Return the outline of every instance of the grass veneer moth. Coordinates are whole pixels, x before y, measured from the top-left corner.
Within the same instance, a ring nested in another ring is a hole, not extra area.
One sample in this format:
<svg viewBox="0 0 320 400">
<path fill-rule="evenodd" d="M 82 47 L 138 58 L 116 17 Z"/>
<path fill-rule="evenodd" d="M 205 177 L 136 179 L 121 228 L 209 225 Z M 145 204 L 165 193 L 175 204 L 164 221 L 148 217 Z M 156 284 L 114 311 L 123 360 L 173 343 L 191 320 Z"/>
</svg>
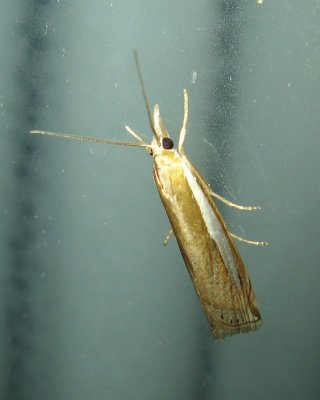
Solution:
<svg viewBox="0 0 320 400">
<path fill-rule="evenodd" d="M 172 228 L 164 242 L 167 242 L 172 233 L 175 235 L 183 258 L 208 321 L 214 338 L 220 338 L 230 335 L 256 330 L 261 325 L 261 316 L 246 268 L 236 247 L 233 238 L 259 245 L 267 244 L 263 242 L 253 242 L 242 239 L 230 233 L 212 197 L 217 198 L 232 207 L 244 210 L 253 210 L 261 207 L 247 207 L 234 204 L 215 193 L 188 159 L 183 148 L 186 132 L 188 117 L 188 95 L 186 90 L 183 91 L 184 103 L 184 114 L 177 150 L 162 121 L 158 105 L 154 106 L 153 115 L 151 113 L 139 65 L 137 53 L 135 52 L 135 61 L 144 99 L 153 136 L 151 144 L 147 144 L 137 133 L 126 125 L 126 129 L 138 142 L 127 142 L 96 138 L 85 137 L 76 135 L 39 130 L 34 130 L 30 133 L 97 143 L 139 147 L 145 148 L 154 159 L 153 177 Z"/>
</svg>

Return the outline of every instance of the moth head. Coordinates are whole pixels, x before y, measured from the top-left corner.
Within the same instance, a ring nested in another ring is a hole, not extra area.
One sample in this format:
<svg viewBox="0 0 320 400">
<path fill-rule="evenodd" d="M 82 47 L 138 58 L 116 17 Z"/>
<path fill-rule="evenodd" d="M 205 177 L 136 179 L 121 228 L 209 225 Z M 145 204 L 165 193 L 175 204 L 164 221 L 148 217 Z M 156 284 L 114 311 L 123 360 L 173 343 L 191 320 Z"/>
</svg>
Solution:
<svg viewBox="0 0 320 400">
<path fill-rule="evenodd" d="M 160 153 L 160 154 L 164 151 L 171 151 L 174 147 L 174 142 L 170 137 L 168 132 L 164 124 L 160 114 L 159 106 L 157 103 L 154 108 L 153 119 L 153 134 L 154 138 L 152 144 L 153 151 L 153 155 Z"/>
<path fill-rule="evenodd" d="M 161 117 L 160 112 L 159 106 L 157 103 L 154 107 L 153 118 L 153 133 L 158 145 L 162 147 L 162 140 L 165 138 L 169 138 L 169 134 L 167 130 Z"/>
<path fill-rule="evenodd" d="M 162 148 L 166 150 L 170 150 L 173 149 L 174 145 L 174 144 L 173 140 L 169 137 L 164 137 L 162 140 Z"/>
</svg>

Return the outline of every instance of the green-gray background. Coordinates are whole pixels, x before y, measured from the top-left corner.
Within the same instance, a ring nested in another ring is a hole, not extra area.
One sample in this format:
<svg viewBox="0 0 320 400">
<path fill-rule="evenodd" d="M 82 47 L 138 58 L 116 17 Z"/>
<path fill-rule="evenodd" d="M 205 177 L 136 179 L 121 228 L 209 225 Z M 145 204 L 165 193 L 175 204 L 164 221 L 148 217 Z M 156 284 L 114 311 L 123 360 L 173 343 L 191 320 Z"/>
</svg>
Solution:
<svg viewBox="0 0 320 400">
<path fill-rule="evenodd" d="M 319 295 L 320 291 L 319 246 L 319 177 L 320 7 L 318 1 L 266 1 L 260 6 L 255 0 L 113 1 L 0 1 L 0 237 L 0 395 L 3 400 L 202 399 L 232 400 L 319 399 Z M 133 61 L 132 49 L 138 49 L 150 103 L 158 102 L 166 125 L 173 138 L 177 138 L 182 118 L 182 89 L 188 88 L 190 99 L 190 122 L 185 146 L 187 154 L 218 192 L 241 204 L 261 204 L 262 212 L 243 213 L 220 206 L 231 231 L 248 239 L 270 241 L 270 247 L 262 248 L 239 244 L 261 308 L 264 326 L 257 332 L 213 342 L 174 238 L 165 249 L 161 243 L 170 227 L 152 180 L 152 160 L 143 149 L 96 145 L 28 135 L 29 129 L 46 129 L 128 141 L 124 125 L 128 124 L 148 141 L 151 136 Z"/>
</svg>

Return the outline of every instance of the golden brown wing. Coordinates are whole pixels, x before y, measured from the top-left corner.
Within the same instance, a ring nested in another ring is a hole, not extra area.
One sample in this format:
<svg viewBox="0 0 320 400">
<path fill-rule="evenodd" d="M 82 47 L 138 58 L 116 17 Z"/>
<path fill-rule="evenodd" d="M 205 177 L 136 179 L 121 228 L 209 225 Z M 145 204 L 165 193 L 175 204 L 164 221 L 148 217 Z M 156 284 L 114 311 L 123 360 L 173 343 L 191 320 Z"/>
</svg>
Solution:
<svg viewBox="0 0 320 400">
<path fill-rule="evenodd" d="M 161 164 L 155 161 L 154 178 L 162 201 L 167 213 L 181 252 L 196 291 L 210 325 L 213 336 L 217 338 L 257 329 L 260 323 L 261 318 L 247 272 L 240 256 L 217 208 L 210 195 L 208 187 L 196 169 L 184 157 Z"/>
</svg>

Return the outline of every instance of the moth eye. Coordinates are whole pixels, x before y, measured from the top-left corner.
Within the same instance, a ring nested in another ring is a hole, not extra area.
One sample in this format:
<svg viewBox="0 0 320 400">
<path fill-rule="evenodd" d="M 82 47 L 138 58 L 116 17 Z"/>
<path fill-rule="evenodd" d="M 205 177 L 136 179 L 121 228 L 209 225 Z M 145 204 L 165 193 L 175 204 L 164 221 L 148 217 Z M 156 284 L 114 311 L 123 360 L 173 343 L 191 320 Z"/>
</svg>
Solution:
<svg viewBox="0 0 320 400">
<path fill-rule="evenodd" d="M 168 150 L 173 148 L 174 147 L 174 143 L 173 143 L 172 139 L 167 137 L 168 138 L 163 138 L 162 140 L 162 144 L 163 148 Z"/>
</svg>

